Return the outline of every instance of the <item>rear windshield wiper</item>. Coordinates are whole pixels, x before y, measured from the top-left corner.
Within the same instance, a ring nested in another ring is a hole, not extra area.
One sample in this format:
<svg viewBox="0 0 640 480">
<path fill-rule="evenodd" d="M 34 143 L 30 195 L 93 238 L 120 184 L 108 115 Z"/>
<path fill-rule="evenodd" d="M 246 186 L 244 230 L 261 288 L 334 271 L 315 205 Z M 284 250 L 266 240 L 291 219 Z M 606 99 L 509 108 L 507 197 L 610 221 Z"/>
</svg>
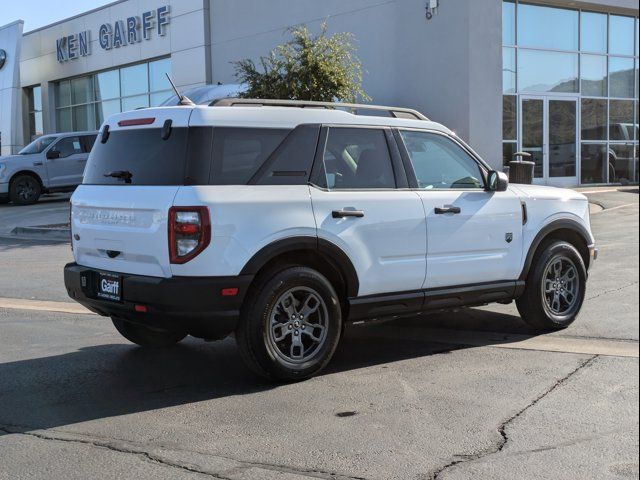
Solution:
<svg viewBox="0 0 640 480">
<path fill-rule="evenodd" d="M 122 170 L 120 171 L 112 171 L 105 174 L 104 173 L 104 177 L 110 177 L 120 179 L 124 181 L 126 183 L 130 184 L 133 175 L 130 171 L 126 171 Z"/>
</svg>

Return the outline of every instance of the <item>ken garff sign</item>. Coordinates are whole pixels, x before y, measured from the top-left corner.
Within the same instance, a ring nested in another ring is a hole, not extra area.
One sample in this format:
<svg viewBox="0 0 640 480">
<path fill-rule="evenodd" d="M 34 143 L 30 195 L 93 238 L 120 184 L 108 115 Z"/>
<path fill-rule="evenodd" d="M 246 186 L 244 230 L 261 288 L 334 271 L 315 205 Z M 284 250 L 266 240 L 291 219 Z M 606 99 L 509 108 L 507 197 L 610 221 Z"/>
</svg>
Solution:
<svg viewBox="0 0 640 480">
<path fill-rule="evenodd" d="M 99 29 L 98 38 L 98 43 L 103 50 L 123 47 L 130 44 L 152 39 L 152 32 L 156 29 L 157 35 L 164 36 L 166 32 L 166 27 L 170 22 L 170 7 L 166 5 L 153 10 L 143 12 L 141 16 L 132 16 L 122 20 L 115 21 L 113 25 L 109 23 L 102 24 Z M 64 62 L 91 54 L 91 30 L 81 32 L 62 37 L 56 41 L 57 62 Z"/>
</svg>

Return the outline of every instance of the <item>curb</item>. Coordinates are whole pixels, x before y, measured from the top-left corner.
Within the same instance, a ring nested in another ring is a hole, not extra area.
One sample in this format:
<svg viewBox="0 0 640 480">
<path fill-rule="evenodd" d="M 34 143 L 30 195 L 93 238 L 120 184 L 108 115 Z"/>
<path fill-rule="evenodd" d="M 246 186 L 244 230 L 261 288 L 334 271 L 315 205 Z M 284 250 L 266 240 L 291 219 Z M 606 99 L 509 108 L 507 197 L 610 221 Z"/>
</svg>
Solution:
<svg viewBox="0 0 640 480">
<path fill-rule="evenodd" d="M 11 232 L 12 235 L 16 236 L 39 239 L 50 240 L 55 240 L 69 242 L 70 240 L 70 229 L 64 228 L 29 227 L 15 227 Z"/>
</svg>

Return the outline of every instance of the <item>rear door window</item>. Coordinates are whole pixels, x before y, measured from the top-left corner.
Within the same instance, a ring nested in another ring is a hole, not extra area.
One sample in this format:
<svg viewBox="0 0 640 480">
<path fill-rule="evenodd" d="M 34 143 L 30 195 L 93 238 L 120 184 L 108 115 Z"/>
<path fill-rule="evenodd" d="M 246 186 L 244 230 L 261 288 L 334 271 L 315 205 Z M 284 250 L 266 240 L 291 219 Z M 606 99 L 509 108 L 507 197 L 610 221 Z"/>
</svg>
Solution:
<svg viewBox="0 0 640 480">
<path fill-rule="evenodd" d="M 358 128 L 337 128 L 330 128 L 323 158 L 325 169 L 327 187 L 331 189 L 396 188 L 396 183 L 388 146 L 384 131 L 380 129 Z"/>
<path fill-rule="evenodd" d="M 220 127 L 214 129 L 213 148 L 212 154 L 213 160 L 209 183 L 216 185 L 244 185 L 251 179 L 265 161 L 276 149 L 291 130 L 285 129 L 245 128 L 234 128 Z"/>
</svg>

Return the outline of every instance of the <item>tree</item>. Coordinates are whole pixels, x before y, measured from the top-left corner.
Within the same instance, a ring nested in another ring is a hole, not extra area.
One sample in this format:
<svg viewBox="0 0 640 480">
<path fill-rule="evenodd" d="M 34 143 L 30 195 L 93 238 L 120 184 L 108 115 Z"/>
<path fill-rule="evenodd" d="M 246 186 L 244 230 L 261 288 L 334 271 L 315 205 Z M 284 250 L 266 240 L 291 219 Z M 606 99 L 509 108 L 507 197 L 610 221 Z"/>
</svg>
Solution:
<svg viewBox="0 0 640 480">
<path fill-rule="evenodd" d="M 304 25 L 288 29 L 293 39 L 273 49 L 268 56 L 259 58 L 260 70 L 252 60 L 246 59 L 234 62 L 237 80 L 248 85 L 248 89 L 242 96 L 246 98 L 307 100 L 331 102 L 336 101 L 351 102 L 371 100 L 361 88 L 362 76 L 362 66 L 355 54 L 352 34 L 347 32 L 327 35 L 327 24 L 323 23 L 320 34 L 314 37 Z"/>
</svg>

